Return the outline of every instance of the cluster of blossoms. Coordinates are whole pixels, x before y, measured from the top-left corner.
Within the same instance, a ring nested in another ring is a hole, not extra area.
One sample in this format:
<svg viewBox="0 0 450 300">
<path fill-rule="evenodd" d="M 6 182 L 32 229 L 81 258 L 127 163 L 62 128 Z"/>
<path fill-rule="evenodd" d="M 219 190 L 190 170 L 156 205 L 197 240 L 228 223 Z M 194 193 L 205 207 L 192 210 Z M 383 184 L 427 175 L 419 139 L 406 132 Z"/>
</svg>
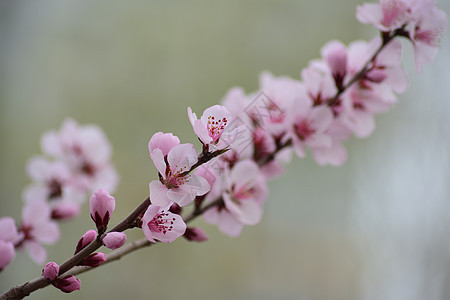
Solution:
<svg viewBox="0 0 450 300">
<path fill-rule="evenodd" d="M 14 258 L 15 248 L 26 246 L 35 262 L 44 263 L 46 256 L 42 243 L 53 244 L 60 237 L 56 220 L 71 218 L 79 213 L 79 207 L 88 193 L 93 193 L 89 201 L 91 217 L 98 229 L 86 232 L 79 241 L 74 256 L 78 259 L 76 264 L 64 263 L 64 268 L 68 270 L 76 265 L 96 267 L 108 260 L 103 252 L 91 253 L 103 245 L 114 251 L 124 245 L 127 236 L 120 231 L 136 227 L 142 228 L 147 244 L 159 242 L 169 243 L 182 236 L 191 241 L 204 241 L 209 239 L 200 228 L 188 227 L 185 223 L 202 214 L 206 222 L 217 225 L 220 231 L 230 236 L 238 236 L 245 225 L 254 225 L 261 220 L 268 193 L 267 182 L 283 173 L 285 164 L 289 162 L 293 152 L 302 159 L 309 150 L 319 165 L 341 165 L 347 160 L 347 152 L 342 143 L 354 135 L 360 138 L 368 137 L 375 128 L 374 116 L 391 108 L 396 103 L 396 95 L 405 91 L 408 85 L 407 75 L 400 64 L 403 49 L 399 37 L 410 39 L 414 47 L 416 70 L 420 72 L 423 64 L 431 61 L 436 54 L 439 39 L 447 24 L 445 15 L 432 0 L 380 0 L 380 4 L 366 4 L 358 7 L 357 17 L 360 22 L 374 24 L 382 34 L 370 41 L 356 41 L 346 46 L 338 41 L 332 41 L 323 46 L 320 59 L 312 61 L 301 73 L 301 78 L 276 77 L 267 72 L 261 74 L 259 92 L 247 94 L 239 87 L 231 88 L 222 101 L 222 105 L 215 105 L 205 110 L 200 118 L 188 107 L 188 118 L 201 144 L 201 152 L 197 152 L 193 144 L 183 143 L 171 133 L 158 132 L 153 135 L 148 144 L 150 156 L 158 172 L 158 179 L 149 183 L 149 197 L 134 212 L 111 231 L 107 232 L 108 223 L 115 208 L 115 199 L 109 193 L 114 191 L 118 177 L 110 162 L 111 149 L 102 131 L 96 126 L 79 127 L 73 120 L 67 120 L 59 132 L 49 132 L 42 138 L 42 149 L 52 160 L 42 157 L 33 158 L 26 169 L 34 182 L 24 192 L 23 222 L 17 229 L 14 220 L 8 217 L 0 218 L 0 271 Z M 66 293 L 80 288 L 80 281 L 72 275 L 64 275 L 56 263 L 50 261 L 42 272 L 47 282 Z M 187 206 L 193 206 L 192 212 L 186 219 L 182 215 Z M 138 248 L 132 245 L 126 253 Z"/>
<path fill-rule="evenodd" d="M 15 255 L 15 249 L 26 248 L 34 261 L 39 264 L 43 264 L 46 260 L 46 252 L 41 244 L 54 244 L 59 238 L 60 234 L 57 221 L 67 220 L 77 216 L 81 206 L 92 192 L 100 188 L 114 191 L 118 182 L 119 177 L 110 161 L 112 151 L 109 142 L 101 129 L 96 125 L 79 126 L 73 119 L 66 119 L 59 131 L 51 131 L 44 134 L 41 140 L 41 147 L 45 156 L 38 156 L 31 158 L 27 165 L 27 172 L 33 182 L 24 189 L 23 196 L 24 204 L 21 224 L 16 227 L 15 221 L 9 217 L 0 218 L 0 270 L 12 261 Z"/>
</svg>

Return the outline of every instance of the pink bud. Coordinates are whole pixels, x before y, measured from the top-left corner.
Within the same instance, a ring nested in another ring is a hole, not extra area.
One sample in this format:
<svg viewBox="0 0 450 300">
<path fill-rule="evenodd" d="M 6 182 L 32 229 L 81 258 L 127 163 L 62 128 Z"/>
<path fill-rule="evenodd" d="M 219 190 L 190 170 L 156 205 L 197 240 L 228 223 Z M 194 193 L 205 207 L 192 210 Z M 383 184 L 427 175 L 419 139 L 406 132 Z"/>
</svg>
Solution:
<svg viewBox="0 0 450 300">
<path fill-rule="evenodd" d="M 61 220 L 67 220 L 75 217 L 79 215 L 80 211 L 80 209 L 79 205 L 72 203 L 62 203 L 55 208 L 51 211 L 51 217 L 52 219 Z"/>
<path fill-rule="evenodd" d="M 59 289 L 63 292 L 65 293 L 69 293 L 80 289 L 81 284 L 79 279 L 72 275 L 71 275 L 61 279 L 58 279 L 54 286 Z"/>
<path fill-rule="evenodd" d="M 15 256 L 15 251 L 14 246 L 12 243 L 0 240 L 0 272 L 7 266 L 11 263 Z"/>
<path fill-rule="evenodd" d="M 181 215 L 182 211 L 182 207 L 180 207 L 177 203 L 173 203 L 170 208 L 169 211 L 175 214 Z"/>
<path fill-rule="evenodd" d="M 122 232 L 110 232 L 106 234 L 106 235 L 103 239 L 103 244 L 108 248 L 112 250 L 122 247 L 126 241 L 126 234 Z"/>
<path fill-rule="evenodd" d="M 366 78 L 371 81 L 376 83 L 380 83 L 386 79 L 387 75 L 386 71 L 381 69 L 374 69 L 366 73 L 365 78 Z"/>
<path fill-rule="evenodd" d="M 89 201 L 90 213 L 91 217 L 95 223 L 100 234 L 104 233 L 106 229 L 111 216 L 115 208 L 115 198 L 110 195 L 106 190 L 99 189 L 92 195 Z"/>
<path fill-rule="evenodd" d="M 104 253 L 100 252 L 96 253 L 94 253 L 90 255 L 83 261 L 83 265 L 89 266 L 91 267 L 95 267 L 105 262 L 106 260 L 106 256 Z"/>
<path fill-rule="evenodd" d="M 201 242 L 206 241 L 208 240 L 208 236 L 205 233 L 201 228 L 189 227 L 188 227 L 185 232 L 184 236 L 187 240 L 192 241 Z"/>
<path fill-rule="evenodd" d="M 59 273 L 59 265 L 54 262 L 50 262 L 48 263 L 47 263 L 42 272 L 43 276 L 47 279 L 51 281 L 55 280 L 57 277 Z"/>
<path fill-rule="evenodd" d="M 76 247 L 75 253 L 73 254 L 77 254 L 79 252 L 89 244 L 96 239 L 97 235 L 97 232 L 94 230 L 88 230 L 82 237 L 79 241 Z"/>
<path fill-rule="evenodd" d="M 347 51 L 345 46 L 341 42 L 337 41 L 331 41 L 325 45 L 322 49 L 322 55 L 326 61 L 330 68 L 335 78 L 340 78 L 341 81 L 346 74 L 347 60 Z"/>
</svg>

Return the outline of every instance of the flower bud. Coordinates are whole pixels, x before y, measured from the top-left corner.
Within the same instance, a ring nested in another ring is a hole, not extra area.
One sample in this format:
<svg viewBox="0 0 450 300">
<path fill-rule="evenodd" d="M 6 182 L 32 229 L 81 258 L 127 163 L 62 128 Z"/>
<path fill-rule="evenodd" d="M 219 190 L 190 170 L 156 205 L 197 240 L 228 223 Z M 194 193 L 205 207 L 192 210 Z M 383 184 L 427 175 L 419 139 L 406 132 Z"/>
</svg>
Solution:
<svg viewBox="0 0 450 300">
<path fill-rule="evenodd" d="M 108 248 L 112 250 L 122 247 L 126 241 L 126 234 L 122 232 L 108 232 L 102 240 L 104 245 Z"/>
<path fill-rule="evenodd" d="M 54 208 L 51 212 L 51 217 L 52 219 L 61 220 L 66 220 L 71 219 L 79 215 L 80 211 L 80 209 L 79 205 L 72 203 L 61 203 L 61 204 Z"/>
<path fill-rule="evenodd" d="M 47 263 L 42 272 L 43 276 L 48 280 L 52 281 L 56 279 L 59 273 L 59 265 L 54 262 L 51 262 Z"/>
<path fill-rule="evenodd" d="M 187 240 L 192 241 L 200 242 L 207 241 L 208 239 L 208 237 L 202 229 L 193 227 L 188 227 L 185 232 L 184 236 Z"/>
<path fill-rule="evenodd" d="M 173 203 L 170 208 L 169 211 L 175 214 L 181 215 L 182 211 L 182 207 L 180 207 L 177 203 Z"/>
<path fill-rule="evenodd" d="M 11 263 L 15 256 L 15 251 L 14 246 L 12 243 L 0 240 L 0 272 Z"/>
<path fill-rule="evenodd" d="M 71 275 L 61 279 L 58 279 L 54 286 L 59 289 L 63 292 L 65 293 L 69 293 L 80 289 L 81 284 L 79 279 L 72 275 Z"/>
<path fill-rule="evenodd" d="M 75 253 L 73 254 L 77 254 L 79 252 L 89 244 L 96 239 L 97 235 L 97 232 L 94 230 L 88 230 L 82 237 L 79 241 L 76 247 Z"/>
<path fill-rule="evenodd" d="M 105 232 L 109 221 L 112 214 L 115 208 L 115 198 L 110 195 L 106 190 L 99 189 L 92 195 L 89 201 L 90 213 L 91 217 L 95 223 L 100 234 Z"/>
<path fill-rule="evenodd" d="M 345 46 L 341 42 L 337 41 L 331 41 L 323 47 L 321 51 L 322 55 L 329 66 L 335 78 L 341 81 L 344 77 L 346 73 L 347 61 L 347 51 Z"/>
<path fill-rule="evenodd" d="M 94 253 L 90 255 L 83 261 L 83 265 L 93 267 L 95 267 L 105 262 L 106 260 L 106 256 L 104 253 L 100 252 L 96 253 Z"/>
</svg>

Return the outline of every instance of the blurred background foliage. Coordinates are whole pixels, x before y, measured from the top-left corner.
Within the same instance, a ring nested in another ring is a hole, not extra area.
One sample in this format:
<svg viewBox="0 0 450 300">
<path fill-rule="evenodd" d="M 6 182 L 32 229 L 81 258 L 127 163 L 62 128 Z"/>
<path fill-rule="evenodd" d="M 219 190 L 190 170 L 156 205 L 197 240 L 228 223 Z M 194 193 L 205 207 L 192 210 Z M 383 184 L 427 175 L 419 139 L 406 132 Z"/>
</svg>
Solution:
<svg viewBox="0 0 450 300">
<path fill-rule="evenodd" d="M 220 101 L 230 87 L 240 85 L 249 93 L 258 89 L 258 75 L 265 70 L 297 78 L 309 60 L 319 57 L 319 49 L 332 38 L 347 43 L 359 39 L 370 39 L 377 33 L 372 28 L 358 23 L 355 18 L 356 0 L 282 1 L 213 1 L 199 0 L 177 1 L 22 1 L 2 0 L 0 5 L 0 215 L 20 218 L 22 188 L 30 182 L 25 173 L 26 160 L 40 152 L 39 139 L 44 131 L 59 127 L 68 115 L 83 124 L 94 123 L 103 128 L 114 148 L 113 160 L 121 176 L 121 183 L 116 193 L 117 207 L 111 223 L 116 223 L 148 195 L 148 183 L 157 176 L 148 154 L 147 141 L 156 131 L 173 132 L 184 142 L 197 143 L 185 112 L 189 105 L 198 113 Z M 198 220 L 194 224 L 203 227 L 210 237 L 208 243 L 194 244 L 181 239 L 170 245 L 160 245 L 138 252 L 99 270 L 81 275 L 82 290 L 68 295 L 50 287 L 32 294 L 34 299 L 64 298 L 79 299 L 109 298 L 190 299 L 450 299 L 450 192 L 449 188 L 450 104 L 450 46 L 447 32 L 436 61 L 419 76 L 413 70 L 410 45 L 406 50 L 404 62 L 410 76 L 411 87 L 390 112 L 377 118 L 377 130 L 369 139 L 348 141 L 349 162 L 341 167 L 320 167 L 310 158 L 293 160 L 282 177 L 270 183 L 270 195 L 262 222 L 256 226 L 245 228 L 241 236 L 235 239 L 222 235 L 215 227 Z M 56 246 L 48 247 L 50 260 L 61 262 L 72 254 L 79 237 L 93 226 L 86 205 L 80 218 L 60 226 L 64 235 Z M 41 269 L 20 252 L 10 267 L 0 274 L 0 291 L 35 277 Z M 143 236 L 136 229 L 128 235 L 130 241 Z M 441 0 L 440 4 L 449 15 L 450 3 Z"/>
</svg>

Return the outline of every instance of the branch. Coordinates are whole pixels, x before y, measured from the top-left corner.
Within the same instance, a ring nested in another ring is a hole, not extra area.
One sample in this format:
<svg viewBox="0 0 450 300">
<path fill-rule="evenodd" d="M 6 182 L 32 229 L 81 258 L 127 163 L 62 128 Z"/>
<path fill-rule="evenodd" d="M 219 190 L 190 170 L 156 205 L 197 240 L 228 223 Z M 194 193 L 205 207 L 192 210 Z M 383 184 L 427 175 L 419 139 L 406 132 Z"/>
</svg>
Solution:
<svg viewBox="0 0 450 300">
<path fill-rule="evenodd" d="M 397 36 L 404 36 L 405 32 L 403 27 L 392 32 L 381 32 L 382 38 L 382 43 L 379 47 L 371 57 L 365 64 L 361 70 L 344 86 L 338 87 L 338 91 L 332 99 L 328 101 L 327 105 L 332 106 L 336 104 L 338 100 L 340 95 L 356 82 L 363 78 L 370 69 L 369 66 L 374 62 L 376 58 L 386 45 Z"/>
</svg>

